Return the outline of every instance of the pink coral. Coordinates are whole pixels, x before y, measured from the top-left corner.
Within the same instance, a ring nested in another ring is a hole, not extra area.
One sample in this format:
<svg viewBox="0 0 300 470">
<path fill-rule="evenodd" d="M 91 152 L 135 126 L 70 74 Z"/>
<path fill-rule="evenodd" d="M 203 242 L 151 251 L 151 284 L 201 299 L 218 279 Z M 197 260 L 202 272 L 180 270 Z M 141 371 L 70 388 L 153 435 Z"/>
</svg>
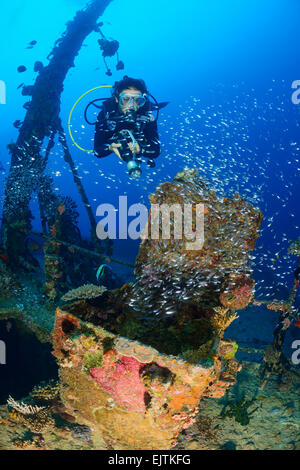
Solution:
<svg viewBox="0 0 300 470">
<path fill-rule="evenodd" d="M 145 403 L 145 394 L 147 391 L 140 379 L 140 369 L 146 364 L 141 364 L 135 358 L 123 356 L 121 358 L 112 364 L 99 368 L 94 368 L 90 370 L 91 377 L 97 381 L 101 388 L 110 394 L 118 404 L 125 407 L 128 411 L 145 412 L 146 408 Z"/>
<path fill-rule="evenodd" d="M 226 292 L 220 293 L 220 301 L 223 306 L 232 310 L 240 310 L 246 308 L 251 301 L 253 297 L 254 281 L 244 276 L 238 276 L 232 284 L 232 285 L 227 287 Z"/>
</svg>

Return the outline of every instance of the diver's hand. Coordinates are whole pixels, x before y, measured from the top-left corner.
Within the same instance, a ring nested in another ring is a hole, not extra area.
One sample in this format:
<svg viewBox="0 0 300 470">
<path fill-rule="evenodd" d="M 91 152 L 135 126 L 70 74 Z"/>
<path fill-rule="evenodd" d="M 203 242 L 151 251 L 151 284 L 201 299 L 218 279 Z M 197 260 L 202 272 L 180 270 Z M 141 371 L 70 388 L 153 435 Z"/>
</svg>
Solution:
<svg viewBox="0 0 300 470">
<path fill-rule="evenodd" d="M 122 158 L 118 149 L 118 148 L 122 146 L 121 144 L 115 143 L 111 143 L 113 144 L 109 145 L 109 150 L 114 153 L 122 160 Z"/>
<path fill-rule="evenodd" d="M 129 142 L 128 145 L 133 154 L 139 154 L 141 151 L 141 149 L 137 141 L 135 145 L 133 143 Z"/>
</svg>

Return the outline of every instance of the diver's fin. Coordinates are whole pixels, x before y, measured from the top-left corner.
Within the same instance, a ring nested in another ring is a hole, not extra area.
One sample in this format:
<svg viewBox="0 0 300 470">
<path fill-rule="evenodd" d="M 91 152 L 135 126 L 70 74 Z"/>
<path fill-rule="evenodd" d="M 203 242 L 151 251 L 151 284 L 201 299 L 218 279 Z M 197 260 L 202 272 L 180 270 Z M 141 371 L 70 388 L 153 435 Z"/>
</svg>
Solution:
<svg viewBox="0 0 300 470">
<path fill-rule="evenodd" d="M 158 103 L 158 109 L 161 109 L 167 106 L 170 102 L 160 102 L 162 103 Z"/>
<path fill-rule="evenodd" d="M 159 103 L 151 103 L 151 110 L 159 110 L 167 106 L 170 102 L 163 102 Z"/>
</svg>

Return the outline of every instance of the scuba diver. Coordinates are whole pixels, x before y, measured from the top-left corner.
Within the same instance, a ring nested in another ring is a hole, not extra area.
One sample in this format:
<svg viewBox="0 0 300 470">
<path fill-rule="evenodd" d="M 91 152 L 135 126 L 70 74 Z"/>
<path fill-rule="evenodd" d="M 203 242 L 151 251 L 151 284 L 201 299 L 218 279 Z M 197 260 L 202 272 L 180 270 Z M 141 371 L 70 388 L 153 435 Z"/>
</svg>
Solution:
<svg viewBox="0 0 300 470">
<path fill-rule="evenodd" d="M 94 143 L 94 153 L 99 158 L 105 157 L 112 153 L 116 154 L 119 158 L 127 163 L 127 168 L 130 176 L 136 178 L 140 176 L 142 172 L 140 166 L 142 157 L 147 158 L 147 164 L 152 168 L 156 166 L 154 160 L 160 155 L 160 144 L 157 127 L 157 117 L 155 118 L 152 112 L 154 110 L 158 111 L 169 103 L 154 103 L 150 101 L 147 95 L 151 96 L 147 90 L 146 84 L 143 80 L 131 78 L 124 76 L 123 80 L 115 83 L 112 97 L 107 99 L 103 102 L 102 109 L 97 118 Z"/>
</svg>

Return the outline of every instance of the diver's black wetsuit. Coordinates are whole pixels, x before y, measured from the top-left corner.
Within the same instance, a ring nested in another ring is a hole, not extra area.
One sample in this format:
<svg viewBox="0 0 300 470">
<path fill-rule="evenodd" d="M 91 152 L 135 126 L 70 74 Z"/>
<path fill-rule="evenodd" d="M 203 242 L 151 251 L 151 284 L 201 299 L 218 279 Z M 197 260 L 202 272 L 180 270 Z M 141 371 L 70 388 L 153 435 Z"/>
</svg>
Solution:
<svg viewBox="0 0 300 470">
<path fill-rule="evenodd" d="M 132 132 L 133 136 L 137 139 L 141 149 L 139 156 L 144 157 L 150 160 L 157 158 L 160 153 L 160 144 L 156 121 L 152 113 L 148 102 L 134 114 L 136 118 L 134 124 L 127 125 L 126 120 L 126 116 L 122 116 L 119 112 L 118 105 L 114 97 L 105 100 L 102 109 L 97 118 L 94 143 L 94 153 L 99 159 L 107 156 L 112 152 L 108 149 L 110 144 L 118 141 L 118 133 L 123 129 L 129 128 Z"/>
</svg>

